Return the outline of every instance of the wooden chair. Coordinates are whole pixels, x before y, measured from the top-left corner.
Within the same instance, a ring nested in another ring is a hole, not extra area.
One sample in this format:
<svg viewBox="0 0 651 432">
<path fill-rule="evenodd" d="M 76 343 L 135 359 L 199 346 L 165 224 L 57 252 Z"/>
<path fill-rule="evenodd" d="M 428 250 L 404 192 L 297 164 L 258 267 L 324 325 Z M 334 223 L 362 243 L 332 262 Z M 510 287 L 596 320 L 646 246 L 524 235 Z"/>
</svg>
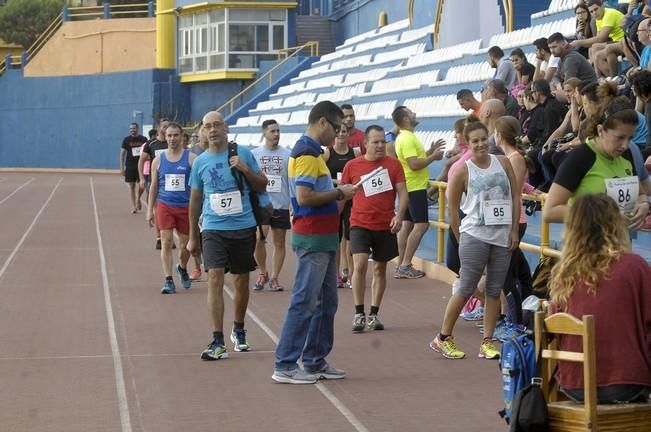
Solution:
<svg viewBox="0 0 651 432">
<path fill-rule="evenodd" d="M 595 334 L 594 317 L 586 314 L 581 321 L 567 313 L 557 313 L 547 317 L 544 311 L 535 314 L 535 341 L 537 355 L 542 348 L 542 365 L 541 369 L 542 389 L 548 404 L 551 431 L 573 432 L 584 431 L 610 432 L 615 431 L 638 432 L 651 432 L 651 403 L 597 405 Z M 551 386 L 551 377 L 559 360 L 583 363 L 584 381 L 584 404 L 561 399 L 557 386 Z M 574 335 L 582 337 L 583 352 L 558 351 L 558 343 L 554 336 L 559 335 Z"/>
</svg>

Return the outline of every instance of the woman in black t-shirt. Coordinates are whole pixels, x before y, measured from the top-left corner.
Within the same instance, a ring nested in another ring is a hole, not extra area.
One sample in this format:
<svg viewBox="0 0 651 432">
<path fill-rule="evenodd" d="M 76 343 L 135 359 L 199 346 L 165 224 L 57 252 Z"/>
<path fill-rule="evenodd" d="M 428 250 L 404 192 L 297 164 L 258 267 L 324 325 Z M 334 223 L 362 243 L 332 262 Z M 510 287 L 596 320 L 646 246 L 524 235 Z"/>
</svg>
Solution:
<svg viewBox="0 0 651 432">
<path fill-rule="evenodd" d="M 535 73 L 535 66 L 529 63 L 524 53 L 521 48 L 515 48 L 511 53 L 510 57 L 513 65 L 515 69 L 518 83 L 526 86 L 533 82 L 533 78 Z"/>
</svg>

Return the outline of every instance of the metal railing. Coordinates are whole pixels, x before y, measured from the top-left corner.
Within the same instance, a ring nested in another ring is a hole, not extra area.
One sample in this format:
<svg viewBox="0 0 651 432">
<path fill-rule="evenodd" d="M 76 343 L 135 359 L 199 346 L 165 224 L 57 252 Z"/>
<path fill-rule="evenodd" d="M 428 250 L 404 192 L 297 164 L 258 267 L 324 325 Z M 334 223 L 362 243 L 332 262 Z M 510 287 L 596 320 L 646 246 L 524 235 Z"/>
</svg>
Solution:
<svg viewBox="0 0 651 432">
<path fill-rule="evenodd" d="M 437 228 L 437 261 L 440 263 L 444 261 L 445 241 L 445 231 L 449 230 L 449 224 L 445 222 L 446 202 L 445 191 L 447 187 L 447 183 L 438 181 L 430 181 L 430 185 L 438 188 L 439 196 L 439 205 L 438 220 L 430 221 L 430 226 Z M 562 252 L 550 247 L 550 239 L 549 224 L 541 220 L 541 241 L 539 245 L 521 242 L 519 247 L 523 250 L 540 254 L 542 256 L 550 256 L 556 258 L 560 258 Z M 540 202 L 543 206 L 546 198 L 546 194 L 534 195 L 526 194 L 522 194 L 522 199 L 525 200 Z"/>
<path fill-rule="evenodd" d="M 0 76 L 9 68 L 21 66 L 24 67 L 45 45 L 62 25 L 64 21 L 87 19 L 127 18 L 135 15 L 136 16 L 148 17 L 153 16 L 153 2 L 148 3 L 144 3 L 117 5 L 112 5 L 108 3 L 98 6 L 72 7 L 65 7 L 61 13 L 55 17 L 45 30 L 41 32 L 35 41 L 25 52 L 23 56 L 12 56 L 11 60 L 11 64 L 6 64 L 6 59 L 0 59 Z"/>
<path fill-rule="evenodd" d="M 105 2 L 103 5 L 94 6 L 68 7 L 65 8 L 65 19 L 68 21 L 96 19 L 122 18 L 126 18 L 132 15 L 139 15 L 143 17 L 151 16 L 151 5 L 147 3 L 127 4 L 113 5 Z"/>
<path fill-rule="evenodd" d="M 236 108 L 236 104 L 241 98 L 244 95 L 265 79 L 269 79 L 269 85 L 273 85 L 273 73 L 284 64 L 304 50 L 309 49 L 310 51 L 310 56 L 319 56 L 319 45 L 318 41 L 310 41 L 301 46 L 282 49 L 278 50 L 278 58 L 280 61 L 284 54 L 285 58 L 272 68 L 230 99 L 216 110 L 225 117 L 233 113 Z M 229 111 L 227 114 L 221 111 L 229 107 Z"/>
<path fill-rule="evenodd" d="M 26 60 L 28 61 L 32 59 L 40 50 L 61 26 L 63 22 L 63 13 L 60 13 L 50 24 L 38 37 L 34 43 L 27 49 L 27 55 Z"/>
</svg>

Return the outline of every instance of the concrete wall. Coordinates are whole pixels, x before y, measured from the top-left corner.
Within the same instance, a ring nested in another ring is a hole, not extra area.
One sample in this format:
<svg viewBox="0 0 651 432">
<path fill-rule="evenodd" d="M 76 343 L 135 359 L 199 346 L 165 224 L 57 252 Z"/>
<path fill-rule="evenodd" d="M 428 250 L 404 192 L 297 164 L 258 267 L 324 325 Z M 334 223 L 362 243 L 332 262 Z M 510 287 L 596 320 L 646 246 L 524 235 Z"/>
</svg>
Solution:
<svg viewBox="0 0 651 432">
<path fill-rule="evenodd" d="M 128 19 L 119 19 L 66 22 L 45 45 L 35 58 L 30 61 L 25 69 L 25 75 L 31 77 L 46 76 L 82 75 L 151 69 L 155 67 L 155 59 L 156 33 L 155 18 L 132 18 Z"/>
<path fill-rule="evenodd" d="M 151 70 L 147 71 L 66 77 L 23 77 L 22 70 L 8 70 L 0 79 L 0 167 L 74 168 L 89 168 L 110 169 L 118 167 L 118 156 L 122 138 L 128 134 L 129 123 L 135 120 L 145 124 L 153 124 L 154 101 L 162 99 L 156 94 L 154 82 L 167 83 L 174 70 Z M 174 98 L 180 97 L 173 91 L 168 92 Z"/>
</svg>

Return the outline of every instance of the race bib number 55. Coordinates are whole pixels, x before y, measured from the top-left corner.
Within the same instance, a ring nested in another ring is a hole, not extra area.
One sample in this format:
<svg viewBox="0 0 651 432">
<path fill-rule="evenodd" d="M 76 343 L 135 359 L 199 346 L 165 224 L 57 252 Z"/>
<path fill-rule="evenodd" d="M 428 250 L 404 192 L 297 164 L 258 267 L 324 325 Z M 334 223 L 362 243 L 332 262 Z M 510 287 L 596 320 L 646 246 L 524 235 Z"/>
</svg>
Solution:
<svg viewBox="0 0 651 432">
<path fill-rule="evenodd" d="M 185 191 L 185 174 L 165 174 L 165 191 L 170 192 L 181 192 Z"/>
<path fill-rule="evenodd" d="M 210 194 L 210 204 L 211 208 L 217 215 L 221 216 L 236 215 L 242 213 L 243 209 L 241 195 L 240 191 L 233 191 L 231 192 Z"/>
</svg>

